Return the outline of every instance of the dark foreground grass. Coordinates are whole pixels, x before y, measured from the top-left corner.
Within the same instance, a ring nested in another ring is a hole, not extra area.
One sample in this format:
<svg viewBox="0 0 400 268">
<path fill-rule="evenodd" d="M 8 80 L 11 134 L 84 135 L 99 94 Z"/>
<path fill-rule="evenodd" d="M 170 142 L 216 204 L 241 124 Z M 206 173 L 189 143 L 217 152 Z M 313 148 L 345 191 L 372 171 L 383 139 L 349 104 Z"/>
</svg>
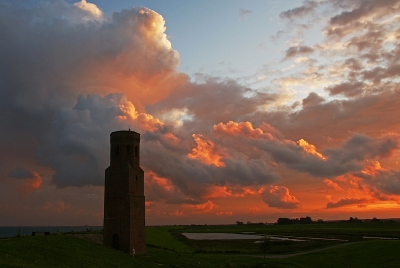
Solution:
<svg viewBox="0 0 400 268">
<path fill-rule="evenodd" d="M 148 245 L 148 253 L 143 255 L 133 257 L 110 248 L 71 236 L 63 235 L 51 235 L 47 236 L 28 237 L 5 239 L 0 239 L 0 267 L 396 267 L 400 267 L 400 259 L 397 254 L 400 250 L 400 241 L 388 241 L 374 240 L 347 245 L 283 259 L 267 259 L 266 266 L 263 265 L 263 259 L 261 254 L 248 256 L 240 254 L 214 253 L 181 253 Z"/>
</svg>

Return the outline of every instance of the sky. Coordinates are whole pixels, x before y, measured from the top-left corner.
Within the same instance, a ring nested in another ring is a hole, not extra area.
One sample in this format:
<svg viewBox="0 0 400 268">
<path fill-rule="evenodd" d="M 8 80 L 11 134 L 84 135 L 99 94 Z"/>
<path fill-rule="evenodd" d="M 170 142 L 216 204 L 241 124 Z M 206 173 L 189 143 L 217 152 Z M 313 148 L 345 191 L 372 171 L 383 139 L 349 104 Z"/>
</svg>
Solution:
<svg viewBox="0 0 400 268">
<path fill-rule="evenodd" d="M 141 134 L 141 166 L 145 172 L 146 225 L 185 224 L 217 224 L 243 222 L 274 222 L 280 217 L 297 218 L 309 216 L 313 219 L 388 218 L 398 217 L 400 206 L 400 125 L 398 108 L 400 104 L 400 0 L 326 0 L 202 1 L 0 0 L 0 226 L 55 225 L 103 225 L 104 170 L 109 166 L 110 132 L 132 129 Z"/>
</svg>

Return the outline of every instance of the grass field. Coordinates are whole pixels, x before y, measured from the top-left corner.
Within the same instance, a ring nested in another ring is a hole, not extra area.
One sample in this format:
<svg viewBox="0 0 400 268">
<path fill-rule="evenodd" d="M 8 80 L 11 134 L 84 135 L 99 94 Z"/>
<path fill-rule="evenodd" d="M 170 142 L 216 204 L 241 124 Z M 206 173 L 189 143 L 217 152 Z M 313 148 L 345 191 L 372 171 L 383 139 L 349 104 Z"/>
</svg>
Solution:
<svg viewBox="0 0 400 268">
<path fill-rule="evenodd" d="M 351 237 L 353 242 L 363 235 L 372 236 L 381 236 L 385 233 L 391 237 L 397 237 L 400 231 L 399 224 L 356 225 L 338 224 L 319 226 L 315 224 L 306 226 L 260 226 L 256 225 L 248 226 L 204 226 L 146 227 L 146 234 L 147 254 L 133 257 L 102 245 L 68 235 L 56 235 L 0 239 L 0 267 L 400 267 L 400 258 L 398 254 L 400 250 L 400 240 L 364 240 L 351 244 L 347 243 L 334 247 L 329 243 L 308 248 L 301 248 L 300 244 L 284 245 L 281 254 L 306 251 L 305 254 L 284 258 L 268 258 L 263 264 L 263 256 L 257 244 L 242 240 L 226 241 L 200 241 L 186 240 L 180 236 L 180 232 L 214 232 L 218 230 L 222 232 L 252 232 L 270 234 L 308 236 L 315 235 Z M 275 251 L 280 246 L 271 244 L 267 257 L 274 257 Z M 306 252 L 320 247 L 329 247 L 318 251 Z"/>
</svg>

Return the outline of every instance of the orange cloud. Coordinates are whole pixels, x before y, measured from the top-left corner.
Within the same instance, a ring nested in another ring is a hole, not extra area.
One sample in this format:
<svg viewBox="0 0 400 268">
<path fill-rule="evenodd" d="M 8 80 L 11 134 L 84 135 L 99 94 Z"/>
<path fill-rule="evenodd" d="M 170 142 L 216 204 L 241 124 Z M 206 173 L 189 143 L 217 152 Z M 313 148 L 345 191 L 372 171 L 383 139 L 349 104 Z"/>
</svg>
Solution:
<svg viewBox="0 0 400 268">
<path fill-rule="evenodd" d="M 184 212 L 182 211 L 175 210 L 175 211 L 169 214 L 172 216 L 180 217 L 185 216 Z"/>
<path fill-rule="evenodd" d="M 215 204 L 208 200 L 207 202 L 200 204 L 194 205 L 186 204 L 182 206 L 189 209 L 193 212 L 192 213 L 198 214 L 196 213 L 206 213 L 210 212 L 215 209 L 218 208 L 218 205 Z"/>
<path fill-rule="evenodd" d="M 259 214 L 261 211 L 262 210 L 258 207 L 251 207 L 248 209 L 249 213 L 254 214 Z"/>
<path fill-rule="evenodd" d="M 263 201 L 271 207 L 274 207 L 282 209 L 289 209 L 300 208 L 301 206 L 299 202 L 296 198 L 295 196 L 290 195 L 289 190 L 287 187 L 281 186 L 270 186 L 268 190 L 267 188 L 262 194 Z"/>
<path fill-rule="evenodd" d="M 333 188 L 338 191 L 343 191 L 343 189 L 336 183 L 329 179 L 324 179 L 323 182 L 327 185 Z"/>
<path fill-rule="evenodd" d="M 258 139 L 272 140 L 275 138 L 269 133 L 265 132 L 260 128 L 253 128 L 253 127 L 252 123 L 248 122 L 241 122 L 237 123 L 232 121 L 230 121 L 226 124 L 220 123 L 218 125 L 214 125 L 213 129 L 213 133 L 214 132 L 218 134 L 224 134 L 238 136 L 245 136 L 249 138 Z M 274 130 L 274 128 L 268 125 L 270 130 Z M 267 123 L 266 125 L 264 122 L 264 128 L 266 128 Z"/>
<path fill-rule="evenodd" d="M 34 177 L 27 179 L 25 179 L 19 183 L 17 190 L 22 194 L 29 194 L 39 189 L 40 189 L 41 186 L 43 182 L 43 180 L 39 174 L 35 172 L 33 172 Z"/>
<path fill-rule="evenodd" d="M 218 186 L 209 186 L 207 194 L 203 197 L 208 199 L 212 198 L 231 197 L 244 197 L 247 195 L 253 195 L 260 194 L 262 193 L 264 189 L 262 188 L 257 190 L 257 187 L 256 189 L 248 187 L 243 187 L 237 186 L 239 187 Z"/>
<path fill-rule="evenodd" d="M 139 113 L 136 109 L 132 102 L 127 100 L 125 96 L 124 96 L 118 105 L 120 110 L 123 113 L 115 118 L 120 121 L 132 121 L 137 122 L 140 127 L 144 130 L 153 132 L 164 125 L 164 123 L 158 119 L 154 118 L 152 115 L 145 113 Z"/>
<path fill-rule="evenodd" d="M 193 159 L 197 159 L 205 163 L 210 165 L 214 165 L 218 167 L 222 167 L 226 165 L 220 160 L 223 158 L 223 154 L 218 151 L 215 147 L 215 145 L 212 141 L 204 139 L 203 135 L 199 134 L 193 134 L 192 136 L 197 144 L 196 148 L 191 149 L 193 150 L 188 155 L 188 157 Z"/>
<path fill-rule="evenodd" d="M 49 202 L 48 201 L 44 207 L 44 211 L 45 210 L 56 212 L 61 212 L 68 211 L 72 209 L 72 206 L 69 204 L 67 204 L 63 201 L 57 201 L 53 203 Z"/>
<path fill-rule="evenodd" d="M 231 211 L 221 212 L 223 211 L 215 213 L 215 215 L 220 216 L 232 216 L 233 215 L 233 211 Z"/>
<path fill-rule="evenodd" d="M 371 161 L 361 172 L 364 174 L 368 175 L 375 176 L 381 171 L 385 171 L 387 169 L 382 168 L 382 167 L 379 161 Z"/>
<path fill-rule="evenodd" d="M 322 153 L 317 152 L 316 147 L 313 145 L 309 143 L 303 139 L 301 139 L 297 141 L 297 144 L 301 147 L 308 153 L 316 156 L 324 160 L 326 160 L 326 157 L 321 154 Z"/>
</svg>

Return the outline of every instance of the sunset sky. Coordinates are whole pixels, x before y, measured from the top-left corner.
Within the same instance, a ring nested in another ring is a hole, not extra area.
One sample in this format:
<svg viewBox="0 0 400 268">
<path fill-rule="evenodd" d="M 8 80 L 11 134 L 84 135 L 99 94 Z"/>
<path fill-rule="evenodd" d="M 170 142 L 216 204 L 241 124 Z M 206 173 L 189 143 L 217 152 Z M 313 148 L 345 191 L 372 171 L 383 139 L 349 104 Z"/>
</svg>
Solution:
<svg viewBox="0 0 400 268">
<path fill-rule="evenodd" d="M 141 165 L 145 172 L 146 225 L 234 223 L 238 221 L 274 222 L 280 217 L 296 218 L 309 216 L 313 219 L 388 218 L 400 216 L 400 0 L 312 0 L 206 1 L 51 0 L 0 0 L 0 225 L 103 225 L 104 170 L 109 166 L 109 134 L 114 131 L 131 129 L 141 134 Z"/>
</svg>

